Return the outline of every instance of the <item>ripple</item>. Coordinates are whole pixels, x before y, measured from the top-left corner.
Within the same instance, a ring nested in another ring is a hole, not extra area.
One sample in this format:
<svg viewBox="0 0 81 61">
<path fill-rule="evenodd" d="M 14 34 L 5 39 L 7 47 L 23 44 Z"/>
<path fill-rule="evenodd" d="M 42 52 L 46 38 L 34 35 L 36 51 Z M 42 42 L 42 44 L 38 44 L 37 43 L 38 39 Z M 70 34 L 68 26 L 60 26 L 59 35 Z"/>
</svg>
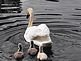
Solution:
<svg viewBox="0 0 81 61">
<path fill-rule="evenodd" d="M 61 9 L 58 5 L 55 5 L 58 3 L 54 2 L 53 4 L 51 0 L 50 0 L 51 2 L 50 3 L 46 1 L 40 0 L 42 1 L 38 0 L 36 1 L 39 2 L 41 2 L 39 6 L 35 5 L 34 6 L 35 2 L 32 3 L 31 6 L 36 8 L 33 9 L 37 10 L 35 14 L 35 17 L 38 19 L 34 20 L 34 21 L 33 25 L 38 25 L 42 23 L 48 24 L 46 25 L 49 27 L 50 31 L 50 35 L 53 42 L 53 44 L 51 48 L 44 48 L 44 52 L 48 55 L 48 59 L 47 61 L 74 61 L 81 60 L 81 32 L 81 23 L 80 25 L 81 21 L 79 20 L 81 20 L 80 16 L 81 16 L 80 10 L 81 10 L 80 8 L 75 8 L 74 6 L 67 9 L 67 7 Z M 17 47 L 18 43 L 22 43 L 24 52 L 25 52 L 25 58 L 22 60 L 27 61 L 27 60 L 30 61 L 37 61 L 36 56 L 34 57 L 29 56 L 27 53 L 27 51 L 29 47 L 29 43 L 26 42 L 24 38 L 24 36 L 23 36 L 28 24 L 28 19 L 26 19 L 26 14 L 18 13 L 13 13 L 15 11 L 10 8 L 12 7 L 13 9 L 14 5 L 8 4 L 10 5 L 2 5 L 2 8 L 6 9 L 8 9 L 4 7 L 8 7 L 9 11 L 11 12 L 12 10 L 12 13 L 7 13 L 5 15 L 5 13 L 0 16 L 0 47 L 1 45 L 0 49 L 1 53 L 0 58 L 1 61 L 5 61 L 5 60 L 9 61 L 10 60 L 8 56 L 11 54 L 13 54 L 17 49 Z M 33 1 L 29 0 L 25 2 L 30 3 Z M 11 60 L 14 61 L 14 59 Z M 17 4 L 16 7 L 17 9 Z M 38 4 L 40 3 L 36 3 Z M 36 48 L 38 48 L 37 46 Z M 18 7 L 19 9 L 19 6 Z"/>
<path fill-rule="evenodd" d="M 43 18 L 45 19 L 37 18 L 34 22 L 33 24 L 36 25 L 38 25 L 42 23 L 48 24 L 47 25 L 49 28 L 51 32 L 51 38 L 54 43 L 53 44 L 52 48 L 47 50 L 47 48 L 44 48 L 44 52 L 47 53 L 48 57 L 49 55 L 48 61 L 52 60 L 51 61 L 55 58 L 56 60 L 56 56 L 58 58 L 64 58 L 68 57 L 66 55 L 66 53 L 68 53 L 66 49 L 67 48 L 74 45 L 76 46 L 80 44 L 78 42 L 77 45 L 75 44 L 77 41 L 80 42 L 79 40 L 81 40 L 81 34 L 77 32 L 76 31 L 75 33 L 76 29 L 80 29 L 79 25 L 75 25 L 73 22 L 73 24 L 67 21 L 63 21 L 62 19 L 60 20 L 52 18 L 53 19 Z M 24 48 L 25 54 L 28 48 L 29 47 L 26 47 L 30 45 L 26 43 L 24 37 L 23 37 L 25 30 L 27 26 L 28 20 L 26 20 L 25 16 L 17 16 L 11 17 L 13 16 L 9 17 L 3 20 L 3 19 L 1 20 L 0 25 L 1 25 L 0 28 L 2 28 L 0 31 L 1 31 L 0 34 L 0 40 L 1 38 L 0 43 L 0 44 L 2 47 L 4 51 L 4 48 L 5 42 L 9 41 L 9 42 L 14 44 L 16 47 L 19 42 L 20 42 L 24 44 L 25 45 Z M 24 60 L 28 59 L 29 61 L 33 60 L 32 59 L 36 61 L 36 57 L 34 57 L 31 59 L 29 58 L 32 58 L 27 55 L 24 59 Z M 12 51 L 8 50 L 9 55 L 10 53 L 14 53 L 14 51 Z M 38 15 L 39 17 L 43 15 L 41 15 Z M 47 15 L 44 15 L 45 16 L 47 17 Z M 18 47 L 13 48 L 15 49 Z M 3 44 L 3 46 L 1 45 Z M 10 47 L 9 49 L 11 49 Z"/>
</svg>

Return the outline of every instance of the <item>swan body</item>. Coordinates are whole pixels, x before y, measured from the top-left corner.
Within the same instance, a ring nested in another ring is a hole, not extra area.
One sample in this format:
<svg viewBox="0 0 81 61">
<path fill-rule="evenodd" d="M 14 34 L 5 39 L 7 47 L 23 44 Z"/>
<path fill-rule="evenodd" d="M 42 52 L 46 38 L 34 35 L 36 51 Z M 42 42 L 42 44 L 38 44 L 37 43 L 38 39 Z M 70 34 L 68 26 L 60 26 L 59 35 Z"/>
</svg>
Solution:
<svg viewBox="0 0 81 61">
<path fill-rule="evenodd" d="M 25 32 L 24 37 L 27 42 L 30 42 L 32 40 L 33 41 L 35 45 L 39 46 L 43 44 L 47 44 L 50 43 L 51 45 L 52 42 L 50 37 L 50 33 L 49 29 L 46 24 L 41 24 L 37 26 L 33 26 L 32 23 L 33 25 L 33 16 L 34 18 L 33 9 L 32 8 L 28 8 L 27 10 L 28 12 L 27 13 L 29 16 L 29 21 L 28 26 Z"/>
<path fill-rule="evenodd" d="M 49 35 L 50 33 L 49 28 L 45 25 L 47 24 L 41 24 L 37 26 L 28 27 L 25 32 L 24 37 L 28 43 L 29 42 L 32 40 L 34 41 L 34 44 L 39 45 L 37 46 L 48 43 L 52 43 L 51 39 Z"/>
</svg>

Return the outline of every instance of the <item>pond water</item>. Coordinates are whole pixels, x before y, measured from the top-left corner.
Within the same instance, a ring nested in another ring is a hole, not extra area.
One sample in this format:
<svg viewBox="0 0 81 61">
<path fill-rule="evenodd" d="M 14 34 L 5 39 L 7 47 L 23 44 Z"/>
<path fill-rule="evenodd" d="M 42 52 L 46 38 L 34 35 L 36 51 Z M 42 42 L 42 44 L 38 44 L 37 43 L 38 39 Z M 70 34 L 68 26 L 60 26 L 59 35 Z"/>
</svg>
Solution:
<svg viewBox="0 0 81 61">
<path fill-rule="evenodd" d="M 48 24 L 47 25 L 49 28 L 51 33 L 50 34 L 51 38 L 53 42 L 53 45 L 51 49 L 49 48 L 44 48 L 44 52 L 48 55 L 48 60 L 46 61 L 80 61 L 81 59 L 81 6 L 79 5 L 77 5 L 79 1 L 79 0 L 77 2 L 77 3 L 76 5 L 74 1 L 72 1 L 70 2 L 69 0 L 62 3 L 62 1 L 60 2 L 55 2 L 43 0 L 38 0 L 32 1 L 33 0 L 28 0 L 22 3 L 20 1 L 12 3 L 2 3 L 1 5 L 0 22 L 0 61 L 15 61 L 15 59 L 14 58 L 10 58 L 9 56 L 14 53 L 17 49 L 17 45 L 18 43 L 22 43 L 23 47 L 23 50 L 25 54 L 25 58 L 21 61 L 37 61 L 36 56 L 33 57 L 28 55 L 27 52 L 27 51 L 29 47 L 29 43 L 26 42 L 23 36 L 28 24 L 28 19 L 26 19 L 26 10 L 28 7 L 32 7 L 34 10 L 35 15 L 36 19 L 37 20 L 35 20 L 33 25 L 38 25 L 42 23 Z M 67 5 L 64 5 L 64 3 L 67 3 Z M 72 6 L 73 5 L 75 6 Z"/>
</svg>

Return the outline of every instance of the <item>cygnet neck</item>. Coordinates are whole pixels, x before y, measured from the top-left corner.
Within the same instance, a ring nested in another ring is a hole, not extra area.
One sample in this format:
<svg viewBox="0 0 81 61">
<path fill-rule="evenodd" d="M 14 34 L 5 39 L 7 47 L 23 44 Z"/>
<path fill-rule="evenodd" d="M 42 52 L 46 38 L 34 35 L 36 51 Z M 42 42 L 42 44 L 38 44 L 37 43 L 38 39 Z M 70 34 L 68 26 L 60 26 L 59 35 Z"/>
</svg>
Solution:
<svg viewBox="0 0 81 61">
<path fill-rule="evenodd" d="M 33 48 L 34 46 L 34 42 L 32 40 L 30 43 L 30 48 Z"/>
<path fill-rule="evenodd" d="M 18 45 L 18 51 L 22 51 L 23 49 L 22 44 L 20 42 Z"/>
<path fill-rule="evenodd" d="M 43 53 L 43 46 L 39 46 L 39 52 L 42 53 Z"/>
</svg>

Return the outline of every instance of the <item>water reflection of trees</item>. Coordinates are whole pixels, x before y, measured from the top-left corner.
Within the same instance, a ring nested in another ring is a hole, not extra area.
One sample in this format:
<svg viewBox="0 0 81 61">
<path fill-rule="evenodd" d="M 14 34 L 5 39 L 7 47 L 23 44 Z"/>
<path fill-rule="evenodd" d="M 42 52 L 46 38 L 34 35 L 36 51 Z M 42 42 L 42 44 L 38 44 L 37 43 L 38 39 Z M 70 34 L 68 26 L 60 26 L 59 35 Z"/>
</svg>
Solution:
<svg viewBox="0 0 81 61">
<path fill-rule="evenodd" d="M 0 0 L 0 12 L 5 13 L 20 13 L 21 11 L 21 7 L 20 0 Z"/>
<path fill-rule="evenodd" d="M 0 0 L 0 14 L 1 12 L 1 6 L 2 0 Z"/>
<path fill-rule="evenodd" d="M 7 3 L 5 4 L 10 3 L 19 3 L 21 1 L 19 0 L 2 0 L 2 3 Z"/>
</svg>

